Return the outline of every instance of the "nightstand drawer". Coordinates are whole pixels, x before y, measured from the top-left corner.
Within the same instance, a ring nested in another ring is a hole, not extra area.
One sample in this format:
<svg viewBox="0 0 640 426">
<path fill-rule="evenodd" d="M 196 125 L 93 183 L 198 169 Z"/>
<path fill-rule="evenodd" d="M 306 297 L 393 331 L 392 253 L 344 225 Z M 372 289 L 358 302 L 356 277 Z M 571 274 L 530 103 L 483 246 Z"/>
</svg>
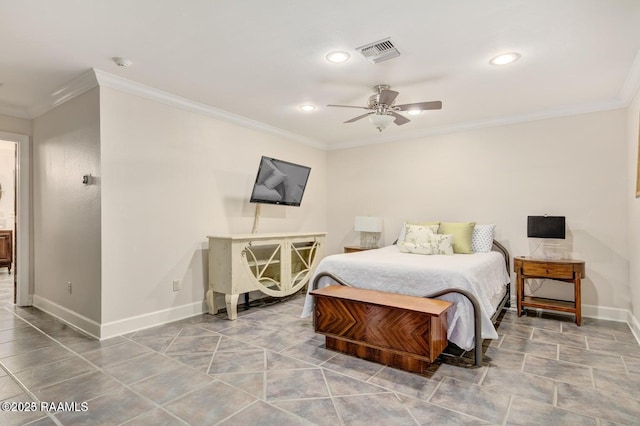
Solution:
<svg viewBox="0 0 640 426">
<path fill-rule="evenodd" d="M 529 262 L 524 262 L 522 266 L 522 271 L 523 275 L 545 277 L 573 279 L 574 275 L 574 270 L 573 265 L 569 264 L 546 263 L 542 262 L 531 263 Z"/>
</svg>

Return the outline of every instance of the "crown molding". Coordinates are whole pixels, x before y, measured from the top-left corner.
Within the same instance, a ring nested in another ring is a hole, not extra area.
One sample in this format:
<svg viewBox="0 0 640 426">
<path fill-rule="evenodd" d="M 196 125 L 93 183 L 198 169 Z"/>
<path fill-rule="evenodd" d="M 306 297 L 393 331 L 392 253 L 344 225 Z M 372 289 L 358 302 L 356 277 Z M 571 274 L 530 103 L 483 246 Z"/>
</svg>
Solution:
<svg viewBox="0 0 640 426">
<path fill-rule="evenodd" d="M 234 114 L 167 92 L 92 68 L 67 83 L 52 93 L 48 100 L 26 111 L 8 110 L 6 114 L 20 117 L 33 119 L 70 100 L 98 86 L 107 87 L 192 112 L 233 123 L 241 126 L 323 150 L 327 150 L 327 145 L 323 142 L 310 138 Z M 0 107 L 0 113 L 3 113 L 2 107 Z"/>
<path fill-rule="evenodd" d="M 619 97 L 625 106 L 629 106 L 633 98 L 640 88 L 640 49 L 628 73 L 619 95 Z"/>
<path fill-rule="evenodd" d="M 453 124 L 448 126 L 440 126 L 395 136 L 394 135 L 375 138 L 362 139 L 345 143 L 333 144 L 328 147 L 328 150 L 338 150 L 383 143 L 408 141 L 438 135 L 454 133 L 472 130 L 502 126 L 561 117 L 626 108 L 626 106 L 619 98 L 607 101 L 574 105 L 570 106 L 539 111 L 526 114 L 508 116 Z"/>
<path fill-rule="evenodd" d="M 30 118 L 35 118 L 68 101 L 98 86 L 98 83 L 95 74 L 92 69 L 90 69 L 84 73 L 70 81 L 53 92 L 46 101 L 28 110 L 29 112 Z"/>
<path fill-rule="evenodd" d="M 317 140 L 299 135 L 264 123 L 218 109 L 202 103 L 198 102 L 113 75 L 97 69 L 92 69 L 99 85 L 103 87 L 107 87 L 168 105 L 188 111 L 204 115 L 236 124 L 246 128 L 252 129 L 316 148 L 323 150 L 327 150 L 327 145 Z"/>
<path fill-rule="evenodd" d="M 0 104 L 0 114 L 19 118 L 28 119 L 32 118 L 29 113 L 27 109 L 10 105 L 4 105 Z"/>
</svg>

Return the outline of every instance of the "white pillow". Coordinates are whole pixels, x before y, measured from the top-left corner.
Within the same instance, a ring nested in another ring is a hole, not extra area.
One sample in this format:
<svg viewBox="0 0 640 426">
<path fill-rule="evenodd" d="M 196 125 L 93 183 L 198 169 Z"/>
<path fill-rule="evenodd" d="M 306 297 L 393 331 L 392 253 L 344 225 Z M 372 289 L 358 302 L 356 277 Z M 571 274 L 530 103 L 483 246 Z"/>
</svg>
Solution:
<svg viewBox="0 0 640 426">
<path fill-rule="evenodd" d="M 490 252 L 492 248 L 494 236 L 495 224 L 490 224 L 486 225 L 475 225 L 472 236 L 472 250 L 474 253 L 483 252 Z"/>
<path fill-rule="evenodd" d="M 438 227 L 433 225 L 417 225 L 407 224 L 405 227 L 405 237 L 403 242 L 407 242 L 415 244 L 420 244 L 429 241 L 431 236 L 437 233 Z"/>
<path fill-rule="evenodd" d="M 431 233 L 423 240 L 414 240 L 417 242 L 410 242 L 408 238 L 402 243 L 398 245 L 401 252 L 428 255 L 454 255 L 453 246 L 453 235 L 449 234 L 437 234 Z M 406 235 L 408 236 L 409 230 Z"/>
<path fill-rule="evenodd" d="M 407 226 L 412 225 L 431 226 L 432 228 L 434 233 L 437 233 L 439 225 L 439 222 L 404 222 L 401 228 L 400 233 L 398 237 L 397 242 L 398 245 L 402 243 L 405 239 L 405 237 Z M 434 230 L 433 228 L 434 226 L 435 228 Z"/>
</svg>

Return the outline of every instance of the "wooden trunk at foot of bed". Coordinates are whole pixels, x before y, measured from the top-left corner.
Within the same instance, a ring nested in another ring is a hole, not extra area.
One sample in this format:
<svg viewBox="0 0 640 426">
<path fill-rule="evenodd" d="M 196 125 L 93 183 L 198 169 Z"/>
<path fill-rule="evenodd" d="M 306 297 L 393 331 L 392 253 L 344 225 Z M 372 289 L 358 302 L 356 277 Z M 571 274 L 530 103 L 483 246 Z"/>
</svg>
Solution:
<svg viewBox="0 0 640 426">
<path fill-rule="evenodd" d="M 326 335 L 326 348 L 404 370 L 421 373 L 434 361 L 447 345 L 447 312 L 453 304 L 445 301 L 409 296 L 342 286 L 331 286 L 310 292 L 315 296 L 314 321 L 315 332 Z"/>
</svg>

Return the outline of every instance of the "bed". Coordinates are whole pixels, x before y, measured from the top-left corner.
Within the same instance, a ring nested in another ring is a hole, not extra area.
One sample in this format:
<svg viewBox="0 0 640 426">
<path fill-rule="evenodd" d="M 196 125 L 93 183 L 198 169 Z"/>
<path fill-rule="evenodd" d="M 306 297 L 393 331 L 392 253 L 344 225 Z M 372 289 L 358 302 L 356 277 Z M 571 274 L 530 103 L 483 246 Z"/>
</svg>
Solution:
<svg viewBox="0 0 640 426">
<path fill-rule="evenodd" d="M 321 261 L 311 281 L 310 292 L 316 284 L 318 288 L 338 283 L 360 288 L 372 289 L 395 293 L 426 297 L 454 289 L 453 292 L 437 297 L 455 303 L 448 320 L 448 340 L 466 351 L 480 347 L 482 339 L 494 339 L 498 337 L 493 323 L 504 306 L 508 306 L 510 294 L 509 253 L 501 244 L 494 240 L 491 251 L 482 253 L 427 256 L 401 252 L 397 245 L 353 253 L 328 256 Z M 303 318 L 312 314 L 313 308 L 313 297 L 307 294 L 302 314 Z M 479 306 L 479 324 L 474 323 L 474 302 Z M 481 339 L 476 341 L 475 336 L 480 328 Z"/>
</svg>

